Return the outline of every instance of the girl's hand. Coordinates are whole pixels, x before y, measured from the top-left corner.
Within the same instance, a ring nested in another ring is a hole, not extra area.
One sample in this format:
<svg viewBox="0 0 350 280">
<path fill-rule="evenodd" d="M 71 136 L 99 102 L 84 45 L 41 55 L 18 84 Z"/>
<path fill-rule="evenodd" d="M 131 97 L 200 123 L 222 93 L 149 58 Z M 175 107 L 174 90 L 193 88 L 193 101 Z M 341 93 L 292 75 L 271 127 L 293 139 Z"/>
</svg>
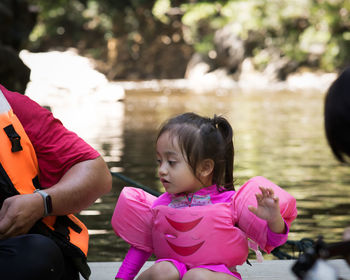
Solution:
<svg viewBox="0 0 350 280">
<path fill-rule="evenodd" d="M 285 226 L 284 221 L 280 213 L 279 198 L 275 196 L 273 190 L 270 188 L 259 187 L 262 193 L 256 193 L 257 204 L 257 208 L 253 206 L 248 206 L 248 209 L 258 217 L 267 221 L 270 229 L 274 232 L 279 233 L 283 233 L 285 230 Z"/>
</svg>

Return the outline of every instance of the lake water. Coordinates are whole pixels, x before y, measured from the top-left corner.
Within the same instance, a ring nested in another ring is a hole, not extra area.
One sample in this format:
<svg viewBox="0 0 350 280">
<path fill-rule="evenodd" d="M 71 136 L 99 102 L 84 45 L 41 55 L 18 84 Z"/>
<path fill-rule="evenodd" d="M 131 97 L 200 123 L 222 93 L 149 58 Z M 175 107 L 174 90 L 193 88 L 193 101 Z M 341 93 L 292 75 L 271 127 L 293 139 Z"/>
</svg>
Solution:
<svg viewBox="0 0 350 280">
<path fill-rule="evenodd" d="M 292 225 L 289 240 L 299 240 L 303 238 L 315 239 L 322 234 L 327 242 L 340 241 L 344 227 L 350 225 L 350 167 L 339 164 L 333 157 L 325 139 L 323 123 L 323 109 L 324 93 L 328 87 L 321 89 L 322 83 L 316 82 L 318 90 L 310 91 L 252 90 L 229 89 L 212 91 L 208 90 L 201 94 L 179 87 L 177 82 L 152 81 L 147 87 L 148 82 L 130 82 L 120 83 L 127 89 L 124 101 L 118 102 L 98 97 L 90 90 L 108 85 L 106 79 L 96 72 L 91 72 L 87 61 L 79 57 L 79 63 L 75 61 L 78 57 L 66 52 L 67 58 L 61 53 L 38 54 L 22 53 L 22 57 L 32 70 L 31 82 L 26 93 L 41 104 L 50 106 L 54 114 L 70 129 L 76 132 L 102 154 L 112 171 L 119 172 L 140 183 L 161 192 L 162 188 L 157 177 L 154 142 L 159 126 L 167 119 L 176 114 L 191 111 L 204 115 L 221 114 L 228 118 L 234 128 L 235 162 L 235 175 L 237 187 L 251 177 L 259 175 L 264 176 L 286 189 L 297 199 L 298 217 Z M 79 216 L 89 228 L 90 237 L 89 261 L 115 261 L 123 258 L 128 248 L 127 244 L 113 233 L 110 221 L 118 195 L 126 183 L 114 178 L 112 191 L 98 200 L 88 209 L 81 212 Z M 79 69 L 73 68 L 80 63 Z"/>
<path fill-rule="evenodd" d="M 222 92 L 218 95 L 212 92 L 200 95 L 185 91 L 152 91 L 144 90 L 127 90 L 124 102 L 98 103 L 92 104 L 81 102 L 79 113 L 71 114 L 65 111 L 68 107 L 60 106 L 55 110 L 65 119 L 64 115 L 68 115 L 73 128 L 103 155 L 112 171 L 120 172 L 138 182 L 159 191 L 163 191 L 157 177 L 154 143 L 157 130 L 162 122 L 173 115 L 188 111 L 210 116 L 214 114 L 222 114 L 228 118 L 234 129 L 234 143 L 236 151 L 235 164 L 235 177 L 238 186 L 251 177 L 259 175 L 265 176 L 287 190 L 297 199 L 298 217 L 291 227 L 289 240 L 299 240 L 305 237 L 315 239 L 322 234 L 327 242 L 341 241 L 342 229 L 350 223 L 349 215 L 350 203 L 350 168 L 342 165 L 335 161 L 326 142 L 323 125 L 323 102 L 324 94 L 319 92 L 240 92 L 235 90 Z M 112 192 L 100 199 L 88 209 L 82 212 L 80 217 L 87 225 L 91 234 L 89 261 L 113 261 L 122 259 L 128 247 L 121 239 L 115 236 L 110 225 L 110 221 L 118 195 L 122 187 L 127 184 L 114 178 Z"/>
</svg>

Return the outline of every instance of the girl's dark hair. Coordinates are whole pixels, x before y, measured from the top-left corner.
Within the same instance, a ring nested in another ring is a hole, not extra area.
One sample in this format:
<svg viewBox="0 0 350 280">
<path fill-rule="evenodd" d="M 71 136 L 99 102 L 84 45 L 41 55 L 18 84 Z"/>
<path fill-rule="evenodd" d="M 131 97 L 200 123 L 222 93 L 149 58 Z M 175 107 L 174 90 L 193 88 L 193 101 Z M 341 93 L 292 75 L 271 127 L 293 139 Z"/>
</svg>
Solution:
<svg viewBox="0 0 350 280">
<path fill-rule="evenodd" d="M 168 120 L 161 128 L 157 138 L 158 139 L 163 133 L 168 132 L 171 137 L 177 138 L 180 149 L 195 175 L 197 174 L 196 170 L 200 162 L 206 159 L 210 159 L 214 161 L 213 180 L 213 184 L 222 187 L 226 190 L 234 190 L 233 179 L 234 153 L 234 148 L 232 139 L 233 135 L 233 131 L 231 126 L 227 120 L 223 117 L 214 115 L 213 119 L 200 116 L 194 113 L 184 113 Z"/>
<path fill-rule="evenodd" d="M 346 162 L 346 156 L 350 157 L 350 67 L 348 67 L 332 84 L 328 90 L 325 100 L 325 110 L 324 114 L 325 118 L 325 129 L 328 142 L 336 158 L 341 162 Z"/>
</svg>

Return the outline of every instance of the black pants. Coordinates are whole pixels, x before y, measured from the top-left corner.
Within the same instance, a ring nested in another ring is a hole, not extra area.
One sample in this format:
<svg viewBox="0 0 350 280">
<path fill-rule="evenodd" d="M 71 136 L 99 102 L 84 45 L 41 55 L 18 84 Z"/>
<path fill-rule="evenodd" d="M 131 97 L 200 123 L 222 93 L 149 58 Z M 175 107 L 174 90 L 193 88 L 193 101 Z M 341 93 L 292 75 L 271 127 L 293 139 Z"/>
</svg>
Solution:
<svg viewBox="0 0 350 280">
<path fill-rule="evenodd" d="M 54 241 L 44 236 L 37 234 L 28 234 L 11 238 L 4 240 L 0 240 L 0 279 L 5 280 L 45 280 L 79 280 L 79 274 L 69 261 L 65 259 L 61 251 Z"/>
</svg>

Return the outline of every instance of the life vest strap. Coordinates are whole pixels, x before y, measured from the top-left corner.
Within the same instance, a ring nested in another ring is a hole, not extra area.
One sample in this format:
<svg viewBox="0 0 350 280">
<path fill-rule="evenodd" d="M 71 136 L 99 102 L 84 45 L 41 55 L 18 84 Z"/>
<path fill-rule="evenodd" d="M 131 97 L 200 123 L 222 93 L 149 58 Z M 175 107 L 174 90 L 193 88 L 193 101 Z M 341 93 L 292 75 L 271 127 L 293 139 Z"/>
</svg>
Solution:
<svg viewBox="0 0 350 280">
<path fill-rule="evenodd" d="M 64 216 L 66 220 L 67 226 L 74 230 L 75 232 L 80 233 L 82 232 L 82 228 L 68 217 L 69 216 Z"/>
<path fill-rule="evenodd" d="M 1 209 L 3 202 L 6 198 L 14 195 L 19 194 L 17 190 L 14 187 L 11 181 L 11 180 L 3 167 L 0 162 L 0 209 Z"/>
<path fill-rule="evenodd" d="M 41 189 L 39 180 L 39 176 L 37 174 L 32 180 L 33 186 L 37 189 Z"/>
<path fill-rule="evenodd" d="M 78 233 L 81 233 L 82 229 L 82 228 L 73 221 L 67 216 L 58 216 L 54 225 L 54 228 L 56 232 L 60 233 L 68 238 L 69 238 L 69 232 L 68 227 L 69 227 L 73 230 Z"/>
<path fill-rule="evenodd" d="M 11 150 L 13 152 L 17 152 L 23 150 L 23 149 L 20 142 L 21 138 L 20 136 L 15 130 L 12 124 L 4 128 L 4 130 L 6 134 L 11 142 L 12 147 Z"/>
</svg>

